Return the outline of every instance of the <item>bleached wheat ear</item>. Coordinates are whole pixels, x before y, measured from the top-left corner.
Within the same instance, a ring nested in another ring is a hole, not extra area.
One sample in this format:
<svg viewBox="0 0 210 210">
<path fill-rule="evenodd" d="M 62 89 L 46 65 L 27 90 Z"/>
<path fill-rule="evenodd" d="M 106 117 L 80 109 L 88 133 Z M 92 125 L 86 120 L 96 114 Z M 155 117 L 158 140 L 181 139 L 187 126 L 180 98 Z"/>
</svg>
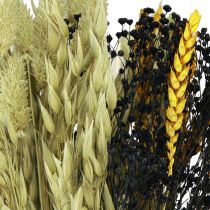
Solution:
<svg viewBox="0 0 210 210">
<path fill-rule="evenodd" d="M 183 111 L 185 107 L 186 101 L 186 91 L 189 79 L 188 76 L 191 67 L 189 62 L 195 50 L 194 44 L 195 44 L 197 36 L 196 30 L 197 30 L 201 17 L 197 10 L 190 16 L 190 17 L 186 24 L 184 32 L 180 40 L 178 51 L 175 55 L 174 59 L 174 63 L 172 67 L 170 72 L 169 79 L 168 96 L 170 105 L 166 111 L 167 118 L 166 125 L 166 131 L 170 139 L 167 143 L 169 164 L 168 167 L 168 175 L 171 176 L 173 168 L 174 160 L 174 155 L 176 151 L 176 147 L 173 145 L 177 142 L 179 134 L 176 132 L 181 128 L 184 116 Z"/>
</svg>

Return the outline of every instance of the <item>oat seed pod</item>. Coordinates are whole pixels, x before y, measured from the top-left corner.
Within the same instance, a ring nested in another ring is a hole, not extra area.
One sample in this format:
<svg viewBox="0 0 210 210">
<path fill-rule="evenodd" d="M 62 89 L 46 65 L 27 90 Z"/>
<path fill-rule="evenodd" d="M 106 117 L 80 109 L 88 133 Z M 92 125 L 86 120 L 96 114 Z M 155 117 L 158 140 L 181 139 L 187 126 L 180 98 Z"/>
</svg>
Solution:
<svg viewBox="0 0 210 210">
<path fill-rule="evenodd" d="M 18 185 L 19 195 L 20 207 L 24 208 L 26 206 L 27 200 L 27 191 L 24 178 L 23 174 L 22 169 L 20 169 L 20 173 L 18 177 Z"/>
<path fill-rule="evenodd" d="M 54 173 L 57 171 L 56 166 L 54 161 L 53 156 L 51 152 L 48 148 L 45 142 L 43 140 L 42 142 L 43 158 L 51 172 Z"/>
<path fill-rule="evenodd" d="M 105 210 L 115 210 L 111 195 L 110 194 L 106 181 L 103 188 L 102 198 L 103 196 Z"/>
<path fill-rule="evenodd" d="M 97 39 L 95 35 L 92 30 L 89 30 L 90 42 L 90 46 L 92 53 L 93 57 L 97 59 L 100 55 L 101 53 L 101 48 Z"/>
<path fill-rule="evenodd" d="M 111 79 L 111 75 L 108 83 L 108 85 L 106 95 L 106 99 L 108 106 L 110 110 L 114 110 L 115 106 L 116 108 L 117 98 L 117 93 L 115 84 L 112 78 Z"/>
<path fill-rule="evenodd" d="M 69 63 L 69 65 L 70 63 L 69 68 L 70 66 L 69 71 L 72 71 L 75 76 L 79 76 L 79 75 L 81 72 L 81 68 L 79 66 L 79 64 L 78 64 L 76 59 L 73 55 L 69 47 L 68 46 L 68 51 Z"/>
<path fill-rule="evenodd" d="M 73 210 L 81 210 L 83 201 L 83 196 L 84 192 L 83 191 L 83 187 L 81 187 L 83 186 L 79 187 L 78 191 L 77 191 L 73 201 Z"/>
<path fill-rule="evenodd" d="M 92 79 L 95 90 L 96 91 L 100 91 L 101 87 L 102 88 L 104 80 L 103 78 L 102 65 L 103 67 L 102 63 L 103 65 L 103 59 L 102 55 L 99 55 L 98 59 L 96 60 L 95 61 L 95 65 L 93 70 Z"/>
<path fill-rule="evenodd" d="M 104 6 L 104 2 L 102 0 L 98 0 L 100 1 L 97 1 L 97 7 L 96 5 L 95 15 L 94 17 L 96 18 L 94 26 L 94 29 L 96 33 L 98 38 L 101 39 L 103 38 L 106 32 L 107 28 L 107 23 L 106 12 Z"/>
<path fill-rule="evenodd" d="M 174 162 L 174 156 L 176 149 L 174 145 L 178 138 L 178 134 L 176 132 L 181 129 L 184 117 L 183 111 L 185 107 L 186 101 L 185 97 L 189 79 L 188 78 L 189 71 L 191 67 L 189 61 L 190 61 L 195 50 L 194 46 L 196 41 L 197 34 L 194 34 L 197 29 L 198 25 L 200 21 L 200 16 L 197 10 L 190 16 L 190 17 L 186 24 L 184 31 L 179 43 L 178 52 L 175 54 L 173 67 L 170 74 L 169 79 L 171 86 L 168 87 L 168 96 L 170 105 L 166 111 L 167 119 L 165 123 L 166 127 L 166 134 L 170 137 L 170 141 L 166 144 L 169 152 L 168 153 L 169 164 L 168 167 L 168 176 L 172 175 L 173 166 Z"/>
<path fill-rule="evenodd" d="M 69 126 L 71 124 L 72 120 L 72 107 L 70 99 L 69 100 L 67 94 L 65 94 L 64 99 L 64 112 L 66 124 Z"/>
<path fill-rule="evenodd" d="M 63 37 L 67 37 L 68 35 L 68 28 L 66 24 L 61 15 L 58 4 L 57 0 L 52 0 L 52 5 L 51 10 L 49 16 L 50 20 L 53 24 L 59 28 L 59 32 L 61 33 Z"/>
<path fill-rule="evenodd" d="M 55 89 L 57 89 L 59 85 L 59 80 L 58 75 L 52 64 L 50 60 L 47 61 L 46 57 L 45 56 L 45 61 L 46 69 L 47 79 L 51 86 Z"/>
<path fill-rule="evenodd" d="M 37 185 L 38 187 L 36 172 L 37 171 L 33 170 L 32 178 L 29 186 L 29 194 L 30 198 L 33 202 L 37 199 L 38 195 L 38 190 Z"/>
<path fill-rule="evenodd" d="M 49 133 L 53 134 L 55 131 L 55 126 L 52 118 L 47 110 L 42 104 L 39 98 L 38 100 L 40 105 L 42 116 L 43 121 L 46 128 Z"/>
<path fill-rule="evenodd" d="M 73 155 L 74 155 L 71 147 L 70 142 L 68 142 L 65 144 L 64 151 L 63 159 L 62 168 L 65 180 L 68 181 L 70 179 L 71 181 L 71 177 L 69 176 L 72 176 L 74 167 L 74 159 Z"/>
<path fill-rule="evenodd" d="M 60 37 L 58 33 L 54 28 L 52 24 L 49 21 L 48 24 L 48 45 L 50 50 L 53 51 L 57 51 L 60 41 Z"/>
<path fill-rule="evenodd" d="M 92 121 L 90 126 L 85 133 L 83 145 L 83 159 L 88 159 L 91 153 L 93 142 L 93 121 Z"/>
<path fill-rule="evenodd" d="M 32 175 L 33 171 L 33 163 L 31 158 L 31 154 L 29 148 L 28 144 L 27 146 L 26 144 L 23 148 L 23 159 L 24 157 L 23 166 L 23 170 L 24 178 L 28 181 Z"/>
<path fill-rule="evenodd" d="M 61 101 L 57 94 L 51 85 L 48 82 L 48 102 L 50 106 L 54 113 L 58 114 L 60 111 L 62 106 Z"/>
<path fill-rule="evenodd" d="M 3 152 L 0 150 L 0 161 L 1 159 L 0 164 L 0 174 L 4 171 L 8 169 L 8 166 L 6 158 Z"/>
<path fill-rule="evenodd" d="M 67 39 L 65 38 L 61 38 L 61 39 L 57 52 L 57 62 L 59 66 L 62 66 L 66 63 L 68 54 L 67 51 Z"/>
<path fill-rule="evenodd" d="M 91 150 L 90 155 L 89 157 L 93 167 L 94 171 L 97 176 L 102 176 L 102 172 L 101 168 L 100 163 L 95 156 L 95 152 L 94 154 L 93 150 Z"/>
<path fill-rule="evenodd" d="M 83 167 L 84 175 L 86 179 L 90 184 L 93 183 L 93 178 L 94 176 L 93 172 L 93 168 L 91 164 L 90 158 L 89 158 L 83 161 Z"/>
<path fill-rule="evenodd" d="M 94 115 L 97 107 L 97 97 L 93 84 L 92 79 L 90 79 L 90 84 L 88 94 L 88 104 L 89 112 L 93 115 Z"/>
</svg>

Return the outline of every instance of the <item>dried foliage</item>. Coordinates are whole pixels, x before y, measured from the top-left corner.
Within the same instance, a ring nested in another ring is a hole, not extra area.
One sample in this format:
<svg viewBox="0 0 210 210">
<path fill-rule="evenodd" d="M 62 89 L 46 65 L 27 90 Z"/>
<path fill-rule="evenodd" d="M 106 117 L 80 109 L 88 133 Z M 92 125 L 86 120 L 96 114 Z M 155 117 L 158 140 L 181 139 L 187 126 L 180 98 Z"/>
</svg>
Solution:
<svg viewBox="0 0 210 210">
<path fill-rule="evenodd" d="M 107 0 L 68 1 L 64 0 L 40 0 L 38 8 L 32 3 L 35 16 L 32 17 L 21 0 L 0 1 L 0 164 L 0 210 L 67 210 L 162 209 L 183 209 L 184 197 L 189 194 L 186 209 L 208 209 L 209 201 L 209 144 L 209 122 L 210 118 L 209 105 L 210 64 L 209 47 L 210 38 L 205 29 L 200 32 L 196 32 L 200 19 L 198 11 L 194 12 L 187 21 L 175 13 L 170 13 L 170 6 L 161 4 L 156 12 L 150 8 L 142 9 L 136 27 L 132 28 L 133 21 L 120 17 L 119 22 L 122 26 L 122 31 L 117 33 L 118 52 L 111 45 L 111 35 L 106 35 L 107 27 Z M 190 161 L 195 154 L 200 155 L 195 165 L 191 166 Z M 204 91 L 200 89 L 202 77 L 205 79 Z M 129 30 L 124 29 L 127 23 Z"/>
</svg>

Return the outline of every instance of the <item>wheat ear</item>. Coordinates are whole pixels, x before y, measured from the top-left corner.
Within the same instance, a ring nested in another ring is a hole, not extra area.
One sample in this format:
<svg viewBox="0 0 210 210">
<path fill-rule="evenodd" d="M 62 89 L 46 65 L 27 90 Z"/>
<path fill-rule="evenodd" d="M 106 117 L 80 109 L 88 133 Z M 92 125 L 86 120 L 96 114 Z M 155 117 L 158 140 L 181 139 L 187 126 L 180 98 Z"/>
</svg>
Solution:
<svg viewBox="0 0 210 210">
<path fill-rule="evenodd" d="M 169 77 L 168 95 L 169 101 L 169 106 L 166 111 L 167 118 L 166 123 L 166 129 L 167 135 L 171 138 L 167 142 L 169 164 L 168 167 L 168 176 L 172 175 L 173 166 L 174 162 L 174 156 L 176 149 L 175 143 L 177 142 L 179 134 L 177 133 L 182 126 L 184 115 L 183 111 L 185 107 L 186 101 L 186 91 L 189 79 L 189 75 L 190 65 L 189 61 L 190 61 L 195 50 L 194 45 L 196 41 L 197 33 L 195 33 L 198 27 L 200 20 L 201 16 L 199 14 L 197 10 L 190 16 L 190 17 L 186 24 L 184 32 L 180 40 L 178 51 L 174 57 L 174 63 L 171 70 Z"/>
</svg>

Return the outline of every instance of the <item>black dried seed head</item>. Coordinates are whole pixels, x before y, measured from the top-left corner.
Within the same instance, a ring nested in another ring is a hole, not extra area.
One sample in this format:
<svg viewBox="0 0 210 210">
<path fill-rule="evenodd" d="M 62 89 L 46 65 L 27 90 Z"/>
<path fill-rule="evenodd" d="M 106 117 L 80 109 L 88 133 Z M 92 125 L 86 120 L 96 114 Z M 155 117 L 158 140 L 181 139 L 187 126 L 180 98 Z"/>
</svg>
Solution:
<svg viewBox="0 0 210 210">
<path fill-rule="evenodd" d="M 133 47 L 134 45 L 134 40 L 129 40 L 128 42 L 128 46 Z"/>
<path fill-rule="evenodd" d="M 121 25 L 125 24 L 127 22 L 127 18 L 119 18 L 118 21 Z"/>
<path fill-rule="evenodd" d="M 159 26 L 159 22 L 155 21 L 153 24 L 154 28 L 158 28 Z"/>
<path fill-rule="evenodd" d="M 163 25 L 166 24 L 170 23 L 169 22 L 169 20 L 165 18 L 161 18 L 160 21 Z"/>
<path fill-rule="evenodd" d="M 129 55 L 130 58 L 133 58 L 134 56 L 134 52 L 130 52 Z"/>
<path fill-rule="evenodd" d="M 76 31 L 76 27 L 74 26 L 69 27 L 68 29 L 70 33 L 74 33 Z"/>
<path fill-rule="evenodd" d="M 73 39 L 73 34 L 69 34 L 69 38 L 70 40 Z"/>
<path fill-rule="evenodd" d="M 111 53 L 111 58 L 113 58 L 117 56 L 117 54 L 115 50 L 112 50 Z"/>
<path fill-rule="evenodd" d="M 161 18 L 165 18 L 165 14 L 161 14 Z"/>
<path fill-rule="evenodd" d="M 129 25 L 131 25 L 133 22 L 133 20 L 131 19 L 129 19 L 125 22 Z"/>
<path fill-rule="evenodd" d="M 123 37 L 127 37 L 128 33 L 128 31 L 127 30 L 123 30 L 121 33 Z"/>
<path fill-rule="evenodd" d="M 118 39 L 122 36 L 122 33 L 121 32 L 117 32 L 116 35 Z"/>
<path fill-rule="evenodd" d="M 205 41 L 208 42 L 210 41 L 210 35 L 208 34 L 206 34 L 205 37 Z"/>
<path fill-rule="evenodd" d="M 147 7 L 148 8 L 144 8 L 144 12 L 148 14 L 153 13 L 155 13 L 154 9 Z"/>
<path fill-rule="evenodd" d="M 107 49 L 109 53 L 111 50 L 111 48 L 108 44 Z"/>
<path fill-rule="evenodd" d="M 138 35 L 137 31 L 136 30 L 132 30 L 131 32 L 130 30 L 130 35 L 134 37 L 136 39 Z"/>
<path fill-rule="evenodd" d="M 164 5 L 163 8 L 167 13 L 171 11 L 172 8 L 168 5 Z"/>
<path fill-rule="evenodd" d="M 175 21 L 180 21 L 181 19 L 181 17 L 177 14 L 174 12 L 172 14 L 172 19 L 177 20 Z"/>
<path fill-rule="evenodd" d="M 207 28 L 202 28 L 201 31 L 202 34 L 206 34 L 207 30 Z"/>
<path fill-rule="evenodd" d="M 174 23 L 172 23 L 174 22 L 170 23 L 169 27 L 171 28 L 169 29 L 175 29 L 175 27 L 176 27 Z"/>
<path fill-rule="evenodd" d="M 81 14 L 75 14 L 74 17 L 77 22 L 78 22 L 81 17 Z"/>
<path fill-rule="evenodd" d="M 70 21 L 69 19 L 64 19 L 64 20 L 67 25 L 71 22 Z"/>
<path fill-rule="evenodd" d="M 120 68 L 119 71 L 120 74 L 122 74 L 126 71 L 122 68 Z"/>
<path fill-rule="evenodd" d="M 112 40 L 112 36 L 110 35 L 111 34 L 107 35 L 106 39 L 107 37 L 107 41 L 109 44 Z"/>
<path fill-rule="evenodd" d="M 123 50 L 119 50 L 118 53 L 119 56 L 123 56 L 124 55 L 124 51 Z"/>
</svg>

